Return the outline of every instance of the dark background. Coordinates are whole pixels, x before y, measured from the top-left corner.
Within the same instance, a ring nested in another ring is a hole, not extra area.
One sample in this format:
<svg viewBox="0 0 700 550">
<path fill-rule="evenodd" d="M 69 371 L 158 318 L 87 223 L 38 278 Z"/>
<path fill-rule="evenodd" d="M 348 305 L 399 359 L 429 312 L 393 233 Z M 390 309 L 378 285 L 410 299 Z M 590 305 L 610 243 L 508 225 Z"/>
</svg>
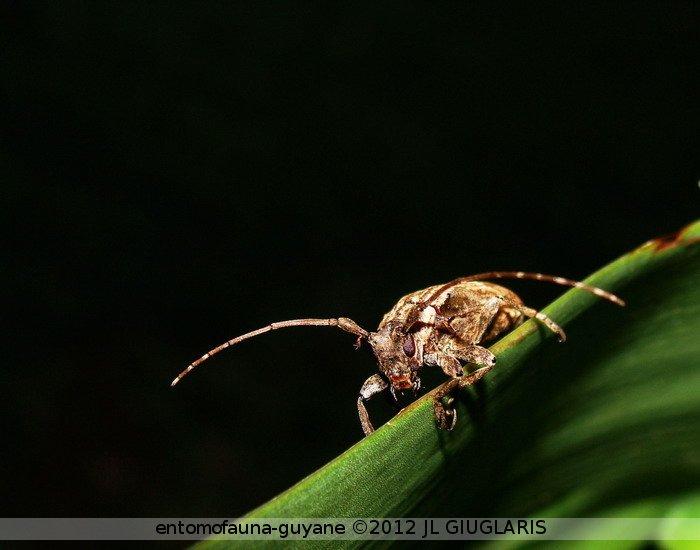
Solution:
<svg viewBox="0 0 700 550">
<path fill-rule="evenodd" d="M 299 480 L 362 438 L 355 407 L 356 392 L 375 367 L 369 351 L 353 352 L 351 336 L 331 328 L 299 328 L 270 334 L 227 351 L 171 389 L 170 381 L 186 364 L 223 340 L 274 321 L 300 317 L 350 316 L 369 330 L 402 294 L 459 276 L 494 269 L 530 270 L 581 278 L 647 239 L 675 230 L 698 216 L 698 3 L 618 3 L 587 8 L 579 3 L 482 4 L 407 2 L 370 5 L 302 2 L 142 3 L 58 3 L 18 5 L 5 12 L 0 54 L 1 165 L 4 228 L 3 311 L 2 513 L 6 516 L 222 517 L 243 514 Z M 511 286 L 538 308 L 562 292 L 560 288 L 518 281 Z M 387 416 L 380 399 L 369 408 L 379 419 Z"/>
</svg>

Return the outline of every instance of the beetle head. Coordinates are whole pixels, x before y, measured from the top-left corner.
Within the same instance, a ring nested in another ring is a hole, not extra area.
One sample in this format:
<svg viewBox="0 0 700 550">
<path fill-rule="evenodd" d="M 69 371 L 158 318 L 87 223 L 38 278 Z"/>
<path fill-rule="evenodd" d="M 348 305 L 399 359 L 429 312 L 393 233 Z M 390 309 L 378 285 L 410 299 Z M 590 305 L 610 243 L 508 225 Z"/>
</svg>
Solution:
<svg viewBox="0 0 700 550">
<path fill-rule="evenodd" d="M 422 364 L 422 353 L 418 348 L 413 334 L 404 332 L 401 325 L 389 323 L 376 332 L 369 334 L 368 341 L 377 359 L 379 369 L 390 381 L 395 390 L 418 389 L 420 382 L 416 375 Z"/>
</svg>

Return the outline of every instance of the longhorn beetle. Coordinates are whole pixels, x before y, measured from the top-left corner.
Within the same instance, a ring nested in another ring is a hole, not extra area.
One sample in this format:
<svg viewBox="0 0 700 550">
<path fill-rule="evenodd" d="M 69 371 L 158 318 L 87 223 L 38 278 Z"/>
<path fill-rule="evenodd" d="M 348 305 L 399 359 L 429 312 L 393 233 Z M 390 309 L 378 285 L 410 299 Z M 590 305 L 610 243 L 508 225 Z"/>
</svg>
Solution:
<svg viewBox="0 0 700 550">
<path fill-rule="evenodd" d="M 487 349 L 481 345 L 518 326 L 527 318 L 536 318 L 559 337 L 562 343 L 566 338 L 564 330 L 543 313 L 529 307 L 511 290 L 483 280 L 506 278 L 540 280 L 584 290 L 622 306 L 626 305 L 620 298 L 604 290 L 561 277 L 526 272 L 489 272 L 456 279 L 445 284 L 432 286 L 402 297 L 383 318 L 376 332 L 368 332 L 352 320 L 344 317 L 324 319 L 300 319 L 277 322 L 237 337 L 211 350 L 192 363 L 173 380 L 171 385 L 175 386 L 187 373 L 212 356 L 226 348 L 272 330 L 296 326 L 335 326 L 356 336 L 355 349 L 364 341 L 370 345 L 378 362 L 379 373 L 369 377 L 360 389 L 357 405 L 360 420 L 365 436 L 375 431 L 363 402 L 384 391 L 396 405 L 396 391 L 411 389 L 415 395 L 421 384 L 418 373 L 423 366 L 439 366 L 450 379 L 434 396 L 434 410 L 438 424 L 442 429 L 452 430 L 456 423 L 456 410 L 442 404 L 442 399 L 457 389 L 473 384 L 485 375 L 496 364 L 496 357 Z M 464 377 L 462 362 L 483 366 Z"/>
</svg>

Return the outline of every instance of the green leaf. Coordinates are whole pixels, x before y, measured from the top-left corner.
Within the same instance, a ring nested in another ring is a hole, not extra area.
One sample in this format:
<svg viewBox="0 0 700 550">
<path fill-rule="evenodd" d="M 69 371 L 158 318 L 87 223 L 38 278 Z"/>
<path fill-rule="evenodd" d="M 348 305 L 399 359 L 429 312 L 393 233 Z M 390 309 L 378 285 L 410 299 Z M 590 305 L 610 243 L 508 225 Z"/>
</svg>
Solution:
<svg viewBox="0 0 700 550">
<path fill-rule="evenodd" d="M 247 517 L 611 517 L 615 516 L 662 517 L 674 510 L 686 510 L 678 504 L 700 490 L 700 221 L 674 235 L 650 241 L 592 275 L 585 282 L 618 293 L 628 304 L 622 309 L 581 290 L 570 290 L 543 311 L 567 329 L 568 341 L 560 345 L 540 323 L 529 321 L 490 348 L 498 357 L 498 365 L 475 386 L 464 391 L 458 403 L 459 420 L 453 433 L 438 430 L 433 416 L 431 391 L 375 432 L 290 489 L 250 513 Z M 683 529 L 681 524 L 663 527 Z"/>
</svg>

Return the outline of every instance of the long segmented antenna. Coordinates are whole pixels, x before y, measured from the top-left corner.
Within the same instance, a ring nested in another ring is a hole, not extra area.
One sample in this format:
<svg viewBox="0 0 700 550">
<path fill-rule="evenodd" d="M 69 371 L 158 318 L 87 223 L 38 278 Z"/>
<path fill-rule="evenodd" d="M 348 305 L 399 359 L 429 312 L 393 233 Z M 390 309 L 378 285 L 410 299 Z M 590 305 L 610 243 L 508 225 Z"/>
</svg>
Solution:
<svg viewBox="0 0 700 550">
<path fill-rule="evenodd" d="M 299 326 L 336 326 L 347 332 L 354 334 L 360 338 L 367 338 L 369 333 L 350 319 L 341 317 L 340 318 L 318 319 L 298 319 L 272 323 L 262 328 L 247 333 L 232 339 L 211 350 L 192 363 L 184 370 L 172 381 L 171 386 L 175 386 L 182 378 L 197 366 L 216 354 L 225 349 L 246 340 L 273 330 L 290 327 Z"/>
<path fill-rule="evenodd" d="M 454 285 L 465 282 L 504 278 L 525 279 L 544 281 L 566 286 L 577 288 L 590 292 L 598 296 L 621 306 L 625 306 L 625 302 L 615 295 L 599 288 L 590 286 L 580 282 L 557 276 L 547 275 L 539 273 L 528 273 L 519 271 L 515 272 L 507 272 L 487 272 L 456 279 L 445 284 L 427 298 L 422 301 L 425 303 L 429 303 L 434 300 L 444 292 Z"/>
</svg>

